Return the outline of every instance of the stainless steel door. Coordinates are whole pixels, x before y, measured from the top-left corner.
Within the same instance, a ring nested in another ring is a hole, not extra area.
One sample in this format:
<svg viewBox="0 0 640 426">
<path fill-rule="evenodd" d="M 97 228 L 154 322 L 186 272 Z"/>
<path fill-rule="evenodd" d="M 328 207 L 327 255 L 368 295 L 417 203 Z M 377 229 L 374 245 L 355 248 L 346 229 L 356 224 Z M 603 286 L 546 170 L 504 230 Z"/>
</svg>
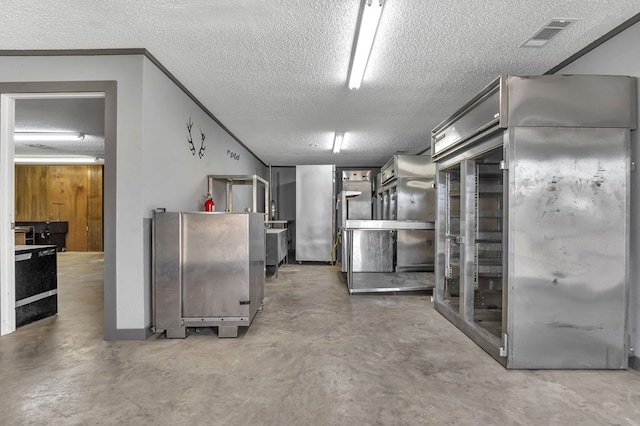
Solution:
<svg viewBox="0 0 640 426">
<path fill-rule="evenodd" d="M 562 128 L 511 128 L 510 168 L 509 235 L 509 277 L 513 290 L 510 294 L 509 366 L 515 368 L 625 368 L 627 359 L 626 340 L 626 304 L 628 260 L 629 190 L 628 129 Z"/>
<path fill-rule="evenodd" d="M 305 165 L 296 167 L 296 261 L 331 261 L 330 255 L 335 237 L 335 211 L 334 207 L 335 193 L 335 165 Z"/>
<path fill-rule="evenodd" d="M 183 267 L 182 280 L 183 314 L 185 318 L 226 317 L 249 317 L 249 303 L 241 304 L 250 300 L 248 281 L 249 281 L 249 214 L 205 213 L 182 214 Z M 262 239 L 262 255 L 264 260 L 264 239 Z"/>
</svg>

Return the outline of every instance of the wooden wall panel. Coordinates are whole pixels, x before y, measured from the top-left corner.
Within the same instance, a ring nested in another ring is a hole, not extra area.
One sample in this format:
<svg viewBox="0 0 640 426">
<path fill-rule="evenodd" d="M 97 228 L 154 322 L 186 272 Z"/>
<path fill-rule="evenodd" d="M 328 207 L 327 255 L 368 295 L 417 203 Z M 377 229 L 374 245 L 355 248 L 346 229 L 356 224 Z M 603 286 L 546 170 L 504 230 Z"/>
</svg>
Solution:
<svg viewBox="0 0 640 426">
<path fill-rule="evenodd" d="M 88 194 L 88 251 L 103 251 L 103 166 L 99 165 L 87 166 Z"/>
<path fill-rule="evenodd" d="M 49 220 L 47 215 L 48 197 L 48 186 L 47 182 L 48 170 L 48 166 L 32 165 L 34 166 L 16 165 L 15 170 L 15 221 L 45 221 Z"/>
<path fill-rule="evenodd" d="M 66 239 L 67 251 L 87 251 L 87 207 L 88 203 L 87 190 L 87 177 L 86 166 L 50 166 L 49 173 L 49 217 L 55 220 L 69 221 L 69 231 Z M 58 217 L 58 205 L 60 205 L 60 217 Z"/>
<path fill-rule="evenodd" d="M 69 222 L 69 231 L 67 235 L 66 245 L 68 251 L 103 251 L 102 197 L 103 191 L 102 175 L 103 167 L 99 165 L 78 165 L 74 166 L 50 165 L 43 166 L 31 165 L 17 165 L 15 176 L 16 221 L 51 221 L 60 220 Z M 58 218 L 58 203 L 60 207 L 60 215 Z"/>
</svg>

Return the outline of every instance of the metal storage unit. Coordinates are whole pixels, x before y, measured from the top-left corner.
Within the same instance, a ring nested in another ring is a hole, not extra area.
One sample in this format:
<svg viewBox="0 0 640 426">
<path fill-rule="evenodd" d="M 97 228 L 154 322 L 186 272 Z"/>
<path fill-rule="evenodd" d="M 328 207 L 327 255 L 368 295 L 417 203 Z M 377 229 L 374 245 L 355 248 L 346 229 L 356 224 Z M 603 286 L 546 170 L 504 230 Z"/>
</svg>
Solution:
<svg viewBox="0 0 640 426">
<path fill-rule="evenodd" d="M 435 166 L 432 162 L 430 156 L 422 155 L 403 155 L 395 154 L 381 169 L 381 189 L 377 190 L 381 197 L 377 197 L 378 202 L 383 204 L 377 208 L 381 211 L 383 220 L 411 220 L 435 222 Z M 397 272 L 426 271 L 433 271 L 434 266 L 435 234 L 433 230 L 406 230 L 398 229 L 396 237 L 396 268 Z"/>
<path fill-rule="evenodd" d="M 437 165 L 438 210 L 435 308 L 507 368 L 580 368 L 615 369 L 628 367 L 627 307 L 629 255 L 630 164 L 629 129 L 637 128 L 636 79 L 627 77 L 582 75 L 525 77 L 502 75 L 451 117 L 432 130 L 431 152 Z"/>
<path fill-rule="evenodd" d="M 336 200 L 337 220 L 337 229 L 341 236 L 339 246 L 336 252 L 337 259 L 340 263 L 342 272 L 347 272 L 346 263 L 347 252 L 349 251 L 347 239 L 345 238 L 344 229 L 347 220 L 372 220 L 372 197 L 373 193 L 372 176 L 371 170 L 348 170 L 342 172 L 342 190 L 338 195 Z"/>
<path fill-rule="evenodd" d="M 402 231 L 418 231 L 429 230 L 433 232 L 435 222 L 419 221 L 359 220 L 347 220 L 344 229 L 344 235 L 345 245 L 348 249 L 345 258 L 347 286 L 350 294 L 359 293 L 413 291 L 433 288 L 433 273 L 416 271 L 397 271 L 394 262 L 394 244 L 397 234 Z"/>
<path fill-rule="evenodd" d="M 216 192 L 216 183 L 220 183 L 224 184 L 225 200 L 226 204 L 223 209 L 218 210 L 229 212 L 243 211 L 243 209 L 238 210 L 234 208 L 233 203 L 234 199 L 233 192 L 233 187 L 238 185 L 245 186 L 251 185 L 252 195 L 252 207 L 245 206 L 246 209 L 255 212 L 262 211 L 265 215 L 265 222 L 268 221 L 269 209 L 269 182 L 262 178 L 256 175 L 207 175 L 208 185 L 208 193 L 212 195 Z M 258 189 L 262 185 L 262 192 Z"/>
<path fill-rule="evenodd" d="M 402 155 L 396 154 L 382 168 L 377 180 L 373 209 L 379 219 L 344 218 L 342 230 L 343 254 L 342 270 L 346 273 L 347 284 L 350 293 L 389 292 L 425 290 L 433 287 L 434 242 L 435 202 L 435 166 L 431 161 L 430 156 Z"/>
<path fill-rule="evenodd" d="M 334 206 L 335 194 L 335 165 L 303 165 L 296 167 L 296 245 L 295 257 L 297 262 L 308 261 L 322 261 L 329 262 L 331 258 L 331 252 L 336 234 L 335 229 L 335 210 Z"/>
<path fill-rule="evenodd" d="M 263 213 L 167 212 L 160 209 L 153 212 L 153 324 L 156 331 L 166 330 L 167 338 L 185 338 L 187 327 L 218 327 L 218 337 L 237 337 L 238 326 L 249 326 L 262 303 L 264 296 L 265 264 L 265 233 Z"/>
<path fill-rule="evenodd" d="M 368 220 L 372 219 L 372 194 L 373 190 L 371 170 L 348 170 L 342 172 L 342 192 L 348 194 L 345 205 L 347 208 L 342 211 L 342 226 L 347 219 L 358 220 Z"/>
<path fill-rule="evenodd" d="M 266 230 L 266 266 L 276 266 L 276 271 L 275 276 L 277 277 L 280 263 L 284 261 L 285 263 L 288 256 L 288 237 L 287 239 L 288 229 L 282 228 L 270 228 Z"/>
</svg>

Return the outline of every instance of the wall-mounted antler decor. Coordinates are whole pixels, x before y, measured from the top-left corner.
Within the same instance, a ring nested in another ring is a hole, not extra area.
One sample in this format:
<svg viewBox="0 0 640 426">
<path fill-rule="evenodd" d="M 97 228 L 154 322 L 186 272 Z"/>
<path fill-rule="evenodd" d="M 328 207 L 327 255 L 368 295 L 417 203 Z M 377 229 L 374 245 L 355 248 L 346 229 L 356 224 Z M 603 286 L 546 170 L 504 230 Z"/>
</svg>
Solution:
<svg viewBox="0 0 640 426">
<path fill-rule="evenodd" d="M 206 135 L 200 129 L 201 137 L 201 146 L 198 153 L 200 158 L 202 158 L 204 155 L 205 147 L 204 143 Z"/>
<path fill-rule="evenodd" d="M 192 126 L 193 128 L 193 123 L 190 116 L 189 120 L 186 125 L 188 132 L 187 143 L 188 141 L 190 151 L 192 152 L 192 155 L 195 155 L 195 148 L 192 137 L 191 132 Z"/>
<path fill-rule="evenodd" d="M 191 131 L 194 124 L 190 116 L 186 125 L 188 133 L 187 140 L 189 147 L 190 152 L 195 156 L 196 150 Z M 201 144 L 197 154 L 201 160 L 204 156 L 206 147 L 204 143 L 206 136 L 200 128 L 201 140 Z"/>
</svg>

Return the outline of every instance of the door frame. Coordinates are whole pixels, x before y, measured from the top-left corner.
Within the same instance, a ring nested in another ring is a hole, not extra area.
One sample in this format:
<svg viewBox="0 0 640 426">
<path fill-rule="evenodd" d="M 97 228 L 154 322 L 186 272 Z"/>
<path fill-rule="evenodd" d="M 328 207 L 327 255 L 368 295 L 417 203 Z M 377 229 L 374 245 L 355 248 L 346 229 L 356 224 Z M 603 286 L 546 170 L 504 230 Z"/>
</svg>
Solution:
<svg viewBox="0 0 640 426">
<path fill-rule="evenodd" d="M 14 183 L 14 149 L 13 136 L 15 124 L 15 100 L 29 98 L 44 99 L 94 97 L 105 97 L 105 159 L 103 180 L 104 190 L 103 198 L 104 208 L 103 222 L 104 246 L 104 339 L 115 339 L 117 326 L 116 285 L 116 177 L 117 81 L 78 81 L 76 82 L 40 82 L 0 83 L 0 336 L 15 331 L 15 243 L 13 229 L 15 220 L 14 213 L 15 188 Z"/>
</svg>

